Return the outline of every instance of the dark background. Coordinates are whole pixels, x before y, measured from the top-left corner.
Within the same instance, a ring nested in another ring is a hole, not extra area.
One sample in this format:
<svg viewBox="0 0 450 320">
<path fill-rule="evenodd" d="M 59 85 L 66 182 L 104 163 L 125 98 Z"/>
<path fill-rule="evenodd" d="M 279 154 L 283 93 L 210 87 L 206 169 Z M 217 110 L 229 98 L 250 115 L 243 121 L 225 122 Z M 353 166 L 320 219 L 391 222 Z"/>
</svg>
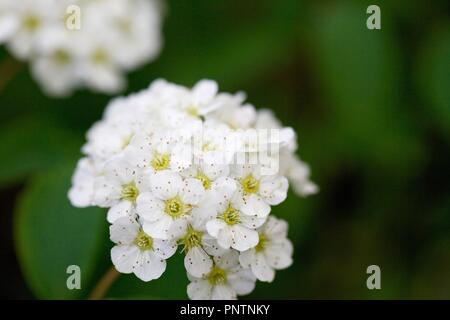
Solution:
<svg viewBox="0 0 450 320">
<path fill-rule="evenodd" d="M 158 77 L 189 86 L 203 78 L 216 79 L 222 91 L 234 92 L 244 90 L 255 107 L 273 109 L 283 122 L 298 131 L 301 157 L 312 165 L 312 179 L 320 185 L 320 193 L 305 200 L 290 194 L 287 201 L 273 210 L 274 214 L 289 221 L 289 234 L 295 246 L 294 265 L 279 273 L 272 284 L 259 283 L 249 298 L 450 299 L 450 26 L 448 1 L 399 0 L 395 1 L 318 1 L 276 0 L 168 1 L 164 30 L 165 45 L 159 58 L 129 75 L 127 94 L 141 89 Z M 0 274 L 0 297 L 10 299 L 24 298 L 59 299 L 85 298 L 101 276 L 110 267 L 108 234 L 104 211 L 96 208 L 74 209 L 67 201 L 66 195 L 86 130 L 99 118 L 110 97 L 81 90 L 66 100 L 45 97 L 30 76 L 27 65 L 13 60 L 2 46 L 0 50 L 0 79 L 9 78 L 5 70 L 17 70 L 0 93 Z M 185 299 L 187 281 L 182 263 L 182 253 L 169 260 L 167 272 L 158 280 L 145 284 L 131 275 L 122 275 L 108 293 L 107 298 Z M 82 267 L 82 291 L 67 291 L 65 267 L 75 263 Z M 382 290 L 366 289 L 366 267 L 372 264 L 380 265 Z M 368 30 L 366 9 L 371 3 L 381 6 L 382 30 Z"/>
</svg>

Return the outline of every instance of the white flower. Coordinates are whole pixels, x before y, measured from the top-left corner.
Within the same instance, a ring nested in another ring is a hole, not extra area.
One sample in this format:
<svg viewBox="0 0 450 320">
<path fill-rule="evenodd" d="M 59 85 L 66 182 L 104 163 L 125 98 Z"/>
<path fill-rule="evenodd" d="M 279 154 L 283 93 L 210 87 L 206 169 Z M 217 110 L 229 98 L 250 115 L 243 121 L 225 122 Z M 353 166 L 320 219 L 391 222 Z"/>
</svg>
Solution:
<svg viewBox="0 0 450 320">
<path fill-rule="evenodd" d="M 215 98 L 218 88 L 216 81 L 206 80 L 202 80 L 197 83 L 192 89 L 191 91 L 186 91 L 187 95 L 182 100 L 180 106 L 189 116 L 196 117 L 203 116 L 216 109 L 216 106 L 213 99 Z"/>
<path fill-rule="evenodd" d="M 119 272 L 128 274 L 133 273 L 139 278 L 144 281 L 148 281 L 159 278 L 164 272 L 166 267 L 166 260 L 174 254 L 176 250 L 176 244 L 163 240 L 154 239 L 145 233 L 133 217 L 125 217 L 116 220 L 110 228 L 110 236 L 112 241 L 116 244 L 111 251 L 111 258 L 114 265 Z"/>
<path fill-rule="evenodd" d="M 204 224 L 201 219 L 196 219 L 194 214 L 189 220 L 189 224 L 177 223 L 175 221 L 176 227 L 171 230 L 169 239 L 177 241 L 183 247 L 183 251 L 185 254 L 184 265 L 188 274 L 197 277 L 202 277 L 209 273 L 213 265 L 212 257 L 225 253 L 225 250 L 218 245 L 215 239 L 206 232 Z"/>
<path fill-rule="evenodd" d="M 102 174 L 96 177 L 94 184 L 94 195 L 93 200 L 96 205 L 109 208 L 107 218 L 110 223 L 112 223 L 119 218 L 129 216 L 134 214 L 136 200 L 140 194 L 149 188 L 149 183 L 148 178 L 144 177 L 142 172 L 138 169 L 131 166 L 125 157 L 120 156 L 107 162 L 102 170 Z"/>
<path fill-rule="evenodd" d="M 220 201 L 216 202 L 215 207 L 208 206 L 207 208 L 211 213 L 216 213 L 216 217 L 206 223 L 206 228 L 208 232 L 212 237 L 216 238 L 218 243 L 222 248 L 229 249 L 230 247 L 239 251 L 244 251 L 257 245 L 258 241 L 258 234 L 255 229 L 259 227 L 267 220 L 265 215 L 260 216 L 255 212 L 248 214 L 242 211 L 243 206 L 243 201 L 241 193 L 239 191 L 235 191 L 231 196 L 227 195 L 222 197 Z"/>
<path fill-rule="evenodd" d="M 284 170 L 286 175 L 289 179 L 293 187 L 293 189 L 298 195 L 302 196 L 306 196 L 314 194 L 318 192 L 319 190 L 318 186 L 310 180 L 310 170 L 309 165 L 292 155 L 285 158 L 283 162 L 285 166 Z"/>
<path fill-rule="evenodd" d="M 134 135 L 142 128 L 142 123 L 147 119 L 139 115 L 138 111 L 130 107 L 130 100 L 119 98 L 111 101 L 105 112 L 105 119 L 94 124 L 89 130 L 87 134 L 87 143 L 82 147 L 82 151 L 91 157 L 97 162 L 102 163 L 121 153 L 130 143 Z"/>
<path fill-rule="evenodd" d="M 189 133 L 186 137 L 178 131 L 174 132 L 170 130 L 161 129 L 159 132 L 149 133 L 142 133 L 137 134 L 132 138 L 127 151 L 131 161 L 139 168 L 149 168 L 151 173 L 164 170 L 170 170 L 179 172 L 189 167 L 192 162 L 192 157 L 190 147 L 186 142 L 189 141 Z"/>
<path fill-rule="evenodd" d="M 239 264 L 238 259 L 238 254 L 234 251 L 230 251 L 221 256 L 214 257 L 214 265 L 209 273 L 202 277 L 197 277 L 189 276 L 191 282 L 188 286 L 187 291 L 189 298 L 195 300 L 207 300 L 211 299 L 216 300 L 227 300 L 236 299 L 238 295 L 245 295 L 250 293 L 254 289 L 256 279 L 250 271 L 242 268 Z"/>
<path fill-rule="evenodd" d="M 187 224 L 189 215 L 194 207 L 199 204 L 204 194 L 204 189 L 202 183 L 196 179 L 183 179 L 179 174 L 166 170 L 154 173 L 151 177 L 151 192 L 144 192 L 137 197 L 137 211 L 143 221 L 143 227 L 146 233 L 156 238 L 167 239 L 169 235 L 170 229 L 177 219 L 182 225 Z"/>
<path fill-rule="evenodd" d="M 277 175 L 261 175 L 262 167 L 259 165 L 239 165 L 234 167 L 233 175 L 239 181 L 242 194 L 244 195 L 244 203 L 242 210 L 248 214 L 257 214 L 260 216 L 266 216 L 269 214 L 271 205 L 278 205 L 286 199 L 288 187 L 288 182 L 285 177 Z"/>
<path fill-rule="evenodd" d="M 239 259 L 241 264 L 244 268 L 251 268 L 251 270 L 258 280 L 262 281 L 271 282 L 273 281 L 275 274 L 275 270 L 285 269 L 292 264 L 293 245 L 287 238 L 287 231 L 288 227 L 286 221 L 273 217 L 269 217 L 267 221 L 262 227 L 258 229 L 259 237 L 259 241 L 256 247 L 240 253 Z"/>
</svg>

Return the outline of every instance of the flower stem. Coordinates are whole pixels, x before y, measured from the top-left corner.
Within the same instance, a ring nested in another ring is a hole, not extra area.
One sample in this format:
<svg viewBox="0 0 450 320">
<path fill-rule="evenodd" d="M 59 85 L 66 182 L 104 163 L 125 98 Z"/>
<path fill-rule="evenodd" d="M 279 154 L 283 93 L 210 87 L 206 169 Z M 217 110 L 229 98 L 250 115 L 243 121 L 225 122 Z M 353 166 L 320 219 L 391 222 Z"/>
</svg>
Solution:
<svg viewBox="0 0 450 320">
<path fill-rule="evenodd" d="M 16 60 L 10 56 L 9 56 L 4 59 L 4 60 L 0 62 L 0 92 L 4 91 L 3 90 L 7 85 L 19 72 L 22 68 L 23 64 Z"/>
<path fill-rule="evenodd" d="M 113 283 L 118 277 L 120 274 L 115 268 L 113 265 L 103 276 L 97 284 L 91 293 L 89 297 L 89 300 L 99 300 L 103 299 L 108 290 Z"/>
</svg>

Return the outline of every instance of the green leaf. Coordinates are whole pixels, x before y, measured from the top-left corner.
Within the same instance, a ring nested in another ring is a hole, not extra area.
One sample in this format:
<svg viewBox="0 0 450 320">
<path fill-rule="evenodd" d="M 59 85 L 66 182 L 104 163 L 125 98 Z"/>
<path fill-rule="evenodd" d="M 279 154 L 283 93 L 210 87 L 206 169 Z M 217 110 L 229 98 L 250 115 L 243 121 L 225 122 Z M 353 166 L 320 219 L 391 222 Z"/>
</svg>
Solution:
<svg viewBox="0 0 450 320">
<path fill-rule="evenodd" d="M 2 141 L 2 148 L 0 148 L 0 157 L 2 161 L 0 168 L 0 186 L 16 181 L 37 170 L 49 168 L 67 159 L 72 159 L 74 155 L 78 153 L 81 143 L 79 140 L 74 138 L 69 130 L 59 126 L 54 122 L 49 119 L 37 118 L 27 118 L 25 119 L 19 119 L 1 128 L 0 133 L 0 141 Z"/>
<path fill-rule="evenodd" d="M 425 48 L 419 57 L 417 65 L 419 66 L 417 75 L 418 77 L 418 82 L 421 87 L 423 95 L 428 103 L 424 108 L 424 114 L 432 119 L 447 137 L 450 138 L 450 65 L 449 61 L 450 53 L 450 25 L 444 26 L 440 25 L 424 45 Z"/>
<path fill-rule="evenodd" d="M 74 164 L 55 168 L 32 179 L 20 198 L 14 219 L 16 250 L 26 281 L 36 296 L 43 299 L 68 299 L 85 297 L 91 288 L 90 282 L 100 256 L 104 256 L 104 244 L 108 238 L 106 233 L 107 227 L 104 210 L 97 208 L 78 209 L 72 206 L 69 202 L 67 196 Z M 81 290 L 68 290 L 66 283 L 69 276 L 66 271 L 69 265 L 78 265 L 81 269 Z"/>
</svg>

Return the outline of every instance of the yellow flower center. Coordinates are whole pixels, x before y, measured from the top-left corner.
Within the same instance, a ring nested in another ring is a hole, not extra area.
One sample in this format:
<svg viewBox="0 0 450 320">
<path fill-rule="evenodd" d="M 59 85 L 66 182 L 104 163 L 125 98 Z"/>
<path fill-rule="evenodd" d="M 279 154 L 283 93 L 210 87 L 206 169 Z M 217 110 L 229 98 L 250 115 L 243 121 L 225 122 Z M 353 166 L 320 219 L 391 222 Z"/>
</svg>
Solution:
<svg viewBox="0 0 450 320">
<path fill-rule="evenodd" d="M 199 115 L 197 107 L 196 107 L 192 105 L 186 108 L 186 113 L 191 116 L 197 118 L 199 117 Z"/>
<path fill-rule="evenodd" d="M 139 249 L 143 251 L 150 250 L 153 248 L 153 239 L 149 236 L 142 230 L 140 230 L 133 242 Z"/>
<path fill-rule="evenodd" d="M 243 190 L 244 194 L 251 194 L 255 193 L 259 191 L 260 182 L 251 174 L 246 177 L 240 180 Z"/>
<path fill-rule="evenodd" d="M 121 198 L 128 201 L 135 202 L 136 199 L 139 193 L 139 191 L 134 182 L 130 182 L 132 183 L 127 184 L 122 187 Z"/>
<path fill-rule="evenodd" d="M 184 214 L 188 213 L 192 208 L 190 205 L 187 205 L 183 203 L 179 196 L 176 196 L 176 197 L 169 199 L 165 201 L 165 213 L 172 217 L 174 219 L 178 218 L 179 217 Z"/>
<path fill-rule="evenodd" d="M 185 245 L 183 251 L 187 251 L 186 252 L 195 247 L 201 246 L 202 233 L 193 229 L 192 226 L 189 226 L 186 234 L 184 238 L 181 239 L 181 244 Z"/>
<path fill-rule="evenodd" d="M 40 26 L 41 22 L 38 17 L 37 17 L 33 15 L 29 15 L 24 18 L 23 23 L 24 28 L 30 31 L 34 31 L 35 30 Z"/>
<path fill-rule="evenodd" d="M 202 151 L 204 152 L 208 152 L 215 151 L 216 149 L 216 147 L 211 143 L 209 142 L 202 145 Z"/>
<path fill-rule="evenodd" d="M 201 181 L 203 185 L 203 186 L 206 190 L 210 189 L 211 185 L 211 181 L 204 173 L 200 172 L 198 172 L 197 176 L 195 178 Z"/>
<path fill-rule="evenodd" d="M 259 241 L 255 248 L 256 251 L 259 252 L 265 249 L 265 248 L 267 244 L 268 240 L 267 236 L 263 233 L 260 233 L 259 236 Z"/>
<path fill-rule="evenodd" d="M 211 271 L 208 275 L 207 278 L 210 284 L 213 285 L 217 285 L 221 284 L 226 283 L 227 279 L 227 276 L 225 270 L 221 269 L 216 266 L 214 266 Z"/>
<path fill-rule="evenodd" d="M 168 154 L 165 154 L 155 153 L 151 162 L 151 166 L 157 171 L 168 169 L 170 164 L 170 158 Z"/>
<path fill-rule="evenodd" d="M 53 57 L 57 64 L 61 65 L 65 65 L 69 62 L 71 58 L 69 53 L 66 50 L 60 49 L 56 51 L 55 52 L 53 56 Z"/>
<path fill-rule="evenodd" d="M 234 225 L 240 223 L 240 218 L 239 211 L 234 208 L 230 205 L 229 204 L 227 208 L 220 217 L 229 225 Z"/>
<path fill-rule="evenodd" d="M 102 49 L 97 49 L 92 55 L 92 61 L 96 64 L 106 64 L 108 61 L 108 54 Z"/>
</svg>

